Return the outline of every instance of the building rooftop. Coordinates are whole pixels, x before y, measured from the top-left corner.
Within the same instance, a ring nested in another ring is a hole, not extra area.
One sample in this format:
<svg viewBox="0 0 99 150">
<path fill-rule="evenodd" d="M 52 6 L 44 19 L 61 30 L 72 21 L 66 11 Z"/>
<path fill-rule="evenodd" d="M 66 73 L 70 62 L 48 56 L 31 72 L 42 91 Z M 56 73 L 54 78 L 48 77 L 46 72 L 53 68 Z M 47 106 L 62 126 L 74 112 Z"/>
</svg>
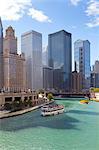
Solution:
<svg viewBox="0 0 99 150">
<path fill-rule="evenodd" d="M 42 33 L 36 32 L 38 31 L 31 30 L 29 31 L 28 31 L 22 34 L 21 37 L 24 36 L 28 35 L 29 34 L 34 34 L 32 33 L 37 34 L 42 36 Z"/>
<path fill-rule="evenodd" d="M 58 31 L 50 34 L 49 35 L 57 34 L 61 32 L 63 32 L 69 35 L 70 35 L 72 34 L 68 32 L 63 29 L 63 30 Z"/>
<path fill-rule="evenodd" d="M 85 42 L 86 41 L 90 43 L 89 40 L 83 40 L 79 39 L 77 40 L 73 43 Z"/>
</svg>

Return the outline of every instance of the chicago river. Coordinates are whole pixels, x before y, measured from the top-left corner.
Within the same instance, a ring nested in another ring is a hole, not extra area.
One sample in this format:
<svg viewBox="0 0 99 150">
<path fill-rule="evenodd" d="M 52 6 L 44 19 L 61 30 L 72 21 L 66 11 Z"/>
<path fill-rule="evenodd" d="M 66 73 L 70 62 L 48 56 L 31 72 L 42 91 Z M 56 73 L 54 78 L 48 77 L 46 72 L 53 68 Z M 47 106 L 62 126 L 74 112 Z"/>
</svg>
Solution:
<svg viewBox="0 0 99 150">
<path fill-rule="evenodd" d="M 76 99 L 64 99 L 60 100 L 57 100 L 56 103 L 61 104 L 65 106 L 65 112 L 62 114 L 54 116 L 46 117 L 42 117 L 40 114 L 40 109 L 33 111 L 23 115 L 10 118 L 2 119 L 0 121 L 0 150 L 98 150 L 99 148 L 99 103 L 95 102 L 91 102 L 87 105 L 85 104 L 80 104 L 78 100 Z"/>
</svg>

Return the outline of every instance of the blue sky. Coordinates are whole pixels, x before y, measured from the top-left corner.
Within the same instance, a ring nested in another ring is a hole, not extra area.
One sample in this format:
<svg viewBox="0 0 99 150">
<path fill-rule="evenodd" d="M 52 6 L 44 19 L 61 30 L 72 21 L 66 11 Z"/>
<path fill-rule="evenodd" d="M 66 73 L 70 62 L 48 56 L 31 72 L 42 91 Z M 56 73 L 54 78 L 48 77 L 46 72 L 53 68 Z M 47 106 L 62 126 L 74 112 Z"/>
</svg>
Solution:
<svg viewBox="0 0 99 150">
<path fill-rule="evenodd" d="M 19 52 L 20 50 L 20 40 L 21 34 L 32 29 L 42 33 L 43 37 L 43 47 L 47 45 L 48 39 L 48 34 L 55 32 L 59 30 L 63 29 L 71 33 L 72 33 L 72 42 L 76 41 L 78 39 L 86 39 L 90 41 L 91 43 L 91 64 L 94 64 L 94 60 L 99 59 L 99 0 L 3 0 L 0 4 L 0 15 L 2 19 L 4 31 L 9 25 L 12 25 L 16 32 L 16 36 L 18 37 Z M 72 46 L 73 50 L 74 46 Z"/>
</svg>

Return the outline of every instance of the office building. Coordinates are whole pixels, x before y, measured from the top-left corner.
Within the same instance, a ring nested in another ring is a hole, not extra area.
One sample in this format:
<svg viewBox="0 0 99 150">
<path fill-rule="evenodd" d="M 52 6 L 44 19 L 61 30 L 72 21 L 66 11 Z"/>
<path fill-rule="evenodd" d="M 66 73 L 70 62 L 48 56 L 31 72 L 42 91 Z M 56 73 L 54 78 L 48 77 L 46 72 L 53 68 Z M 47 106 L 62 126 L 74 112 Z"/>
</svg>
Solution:
<svg viewBox="0 0 99 150">
<path fill-rule="evenodd" d="M 82 91 L 82 75 L 76 71 L 73 71 L 72 74 L 72 81 L 71 79 L 72 83 L 72 91 L 71 89 L 72 93 L 81 93 Z"/>
<path fill-rule="evenodd" d="M 1 18 L 0 19 L 0 92 L 2 90 L 3 86 L 3 28 Z"/>
<path fill-rule="evenodd" d="M 48 90 L 52 90 L 53 88 L 53 68 L 46 66 L 44 66 L 43 69 L 43 89 Z"/>
<path fill-rule="evenodd" d="M 82 74 L 83 78 L 82 83 L 83 89 L 85 90 L 90 88 L 90 42 L 87 40 L 77 40 L 74 44 L 74 61 L 76 62 L 77 68 L 77 72 L 81 74 Z"/>
<path fill-rule="evenodd" d="M 75 69 L 72 73 L 71 80 L 71 92 L 77 94 L 77 93 L 81 93 L 82 91 L 82 74 L 77 72 L 76 67 L 76 61 L 75 64 Z"/>
<path fill-rule="evenodd" d="M 99 73 L 96 73 L 92 72 L 91 75 L 91 84 L 90 82 L 91 85 L 90 86 L 95 88 L 99 88 Z"/>
<path fill-rule="evenodd" d="M 21 37 L 21 46 L 22 52 L 26 53 L 25 54 L 26 60 L 26 79 L 27 89 L 34 90 L 42 89 L 43 87 L 43 76 L 42 59 L 42 34 L 32 30 L 33 31 L 30 31 L 26 33 L 24 33 Z"/>
<path fill-rule="evenodd" d="M 6 34 L 4 40 L 4 46 L 3 44 L 4 50 L 8 49 L 10 54 L 17 54 L 17 38 L 15 37 L 15 33 L 14 29 L 10 26 L 6 29 Z"/>
<path fill-rule="evenodd" d="M 42 62 L 43 66 L 48 66 L 48 46 L 44 46 L 46 47 L 43 47 L 42 56 Z"/>
<path fill-rule="evenodd" d="M 0 19 L 0 54 L 3 53 L 3 28 L 1 18 Z"/>
<path fill-rule="evenodd" d="M 4 70 L 2 74 L 4 79 L 3 82 L 4 82 L 3 84 L 3 88 L 2 90 L 6 92 L 18 92 L 25 91 L 26 89 L 26 77 L 25 73 L 26 75 L 25 68 L 25 58 L 24 54 L 18 55 L 17 52 L 17 39 L 16 41 L 15 36 L 14 29 L 10 26 L 9 26 L 6 31 L 6 32 L 3 43 L 3 70 Z"/>
<path fill-rule="evenodd" d="M 93 72 L 95 73 L 99 73 L 99 61 L 97 61 L 99 60 L 95 61 L 95 63 L 93 67 Z"/>
<path fill-rule="evenodd" d="M 94 66 L 93 64 L 93 69 L 91 73 L 91 85 L 90 86 L 92 87 L 99 88 L 99 61 L 97 60 L 96 59 Z"/>
<path fill-rule="evenodd" d="M 66 32 L 65 30 L 60 30 L 62 31 L 59 31 L 55 33 L 49 34 L 48 37 L 48 63 L 49 67 L 52 67 L 53 69 L 53 88 L 57 90 L 70 91 L 70 85 L 71 87 L 70 83 L 72 67 L 72 48 L 71 44 L 72 40 L 71 33 Z"/>
</svg>

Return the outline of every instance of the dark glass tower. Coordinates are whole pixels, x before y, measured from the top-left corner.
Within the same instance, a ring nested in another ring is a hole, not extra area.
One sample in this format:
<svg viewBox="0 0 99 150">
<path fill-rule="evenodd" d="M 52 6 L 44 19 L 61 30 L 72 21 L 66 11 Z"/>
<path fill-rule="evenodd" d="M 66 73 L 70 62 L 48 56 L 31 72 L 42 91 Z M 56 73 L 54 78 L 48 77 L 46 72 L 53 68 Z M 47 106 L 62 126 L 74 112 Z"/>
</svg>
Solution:
<svg viewBox="0 0 99 150">
<path fill-rule="evenodd" d="M 72 65 L 72 54 L 71 39 L 72 41 L 71 37 L 71 33 L 66 32 L 65 30 L 60 30 L 62 31 L 55 32 L 57 33 L 49 34 L 48 39 L 48 59 L 49 67 L 52 67 L 54 71 L 53 82 L 53 88 L 57 90 L 70 91 L 70 84 Z"/>
</svg>

